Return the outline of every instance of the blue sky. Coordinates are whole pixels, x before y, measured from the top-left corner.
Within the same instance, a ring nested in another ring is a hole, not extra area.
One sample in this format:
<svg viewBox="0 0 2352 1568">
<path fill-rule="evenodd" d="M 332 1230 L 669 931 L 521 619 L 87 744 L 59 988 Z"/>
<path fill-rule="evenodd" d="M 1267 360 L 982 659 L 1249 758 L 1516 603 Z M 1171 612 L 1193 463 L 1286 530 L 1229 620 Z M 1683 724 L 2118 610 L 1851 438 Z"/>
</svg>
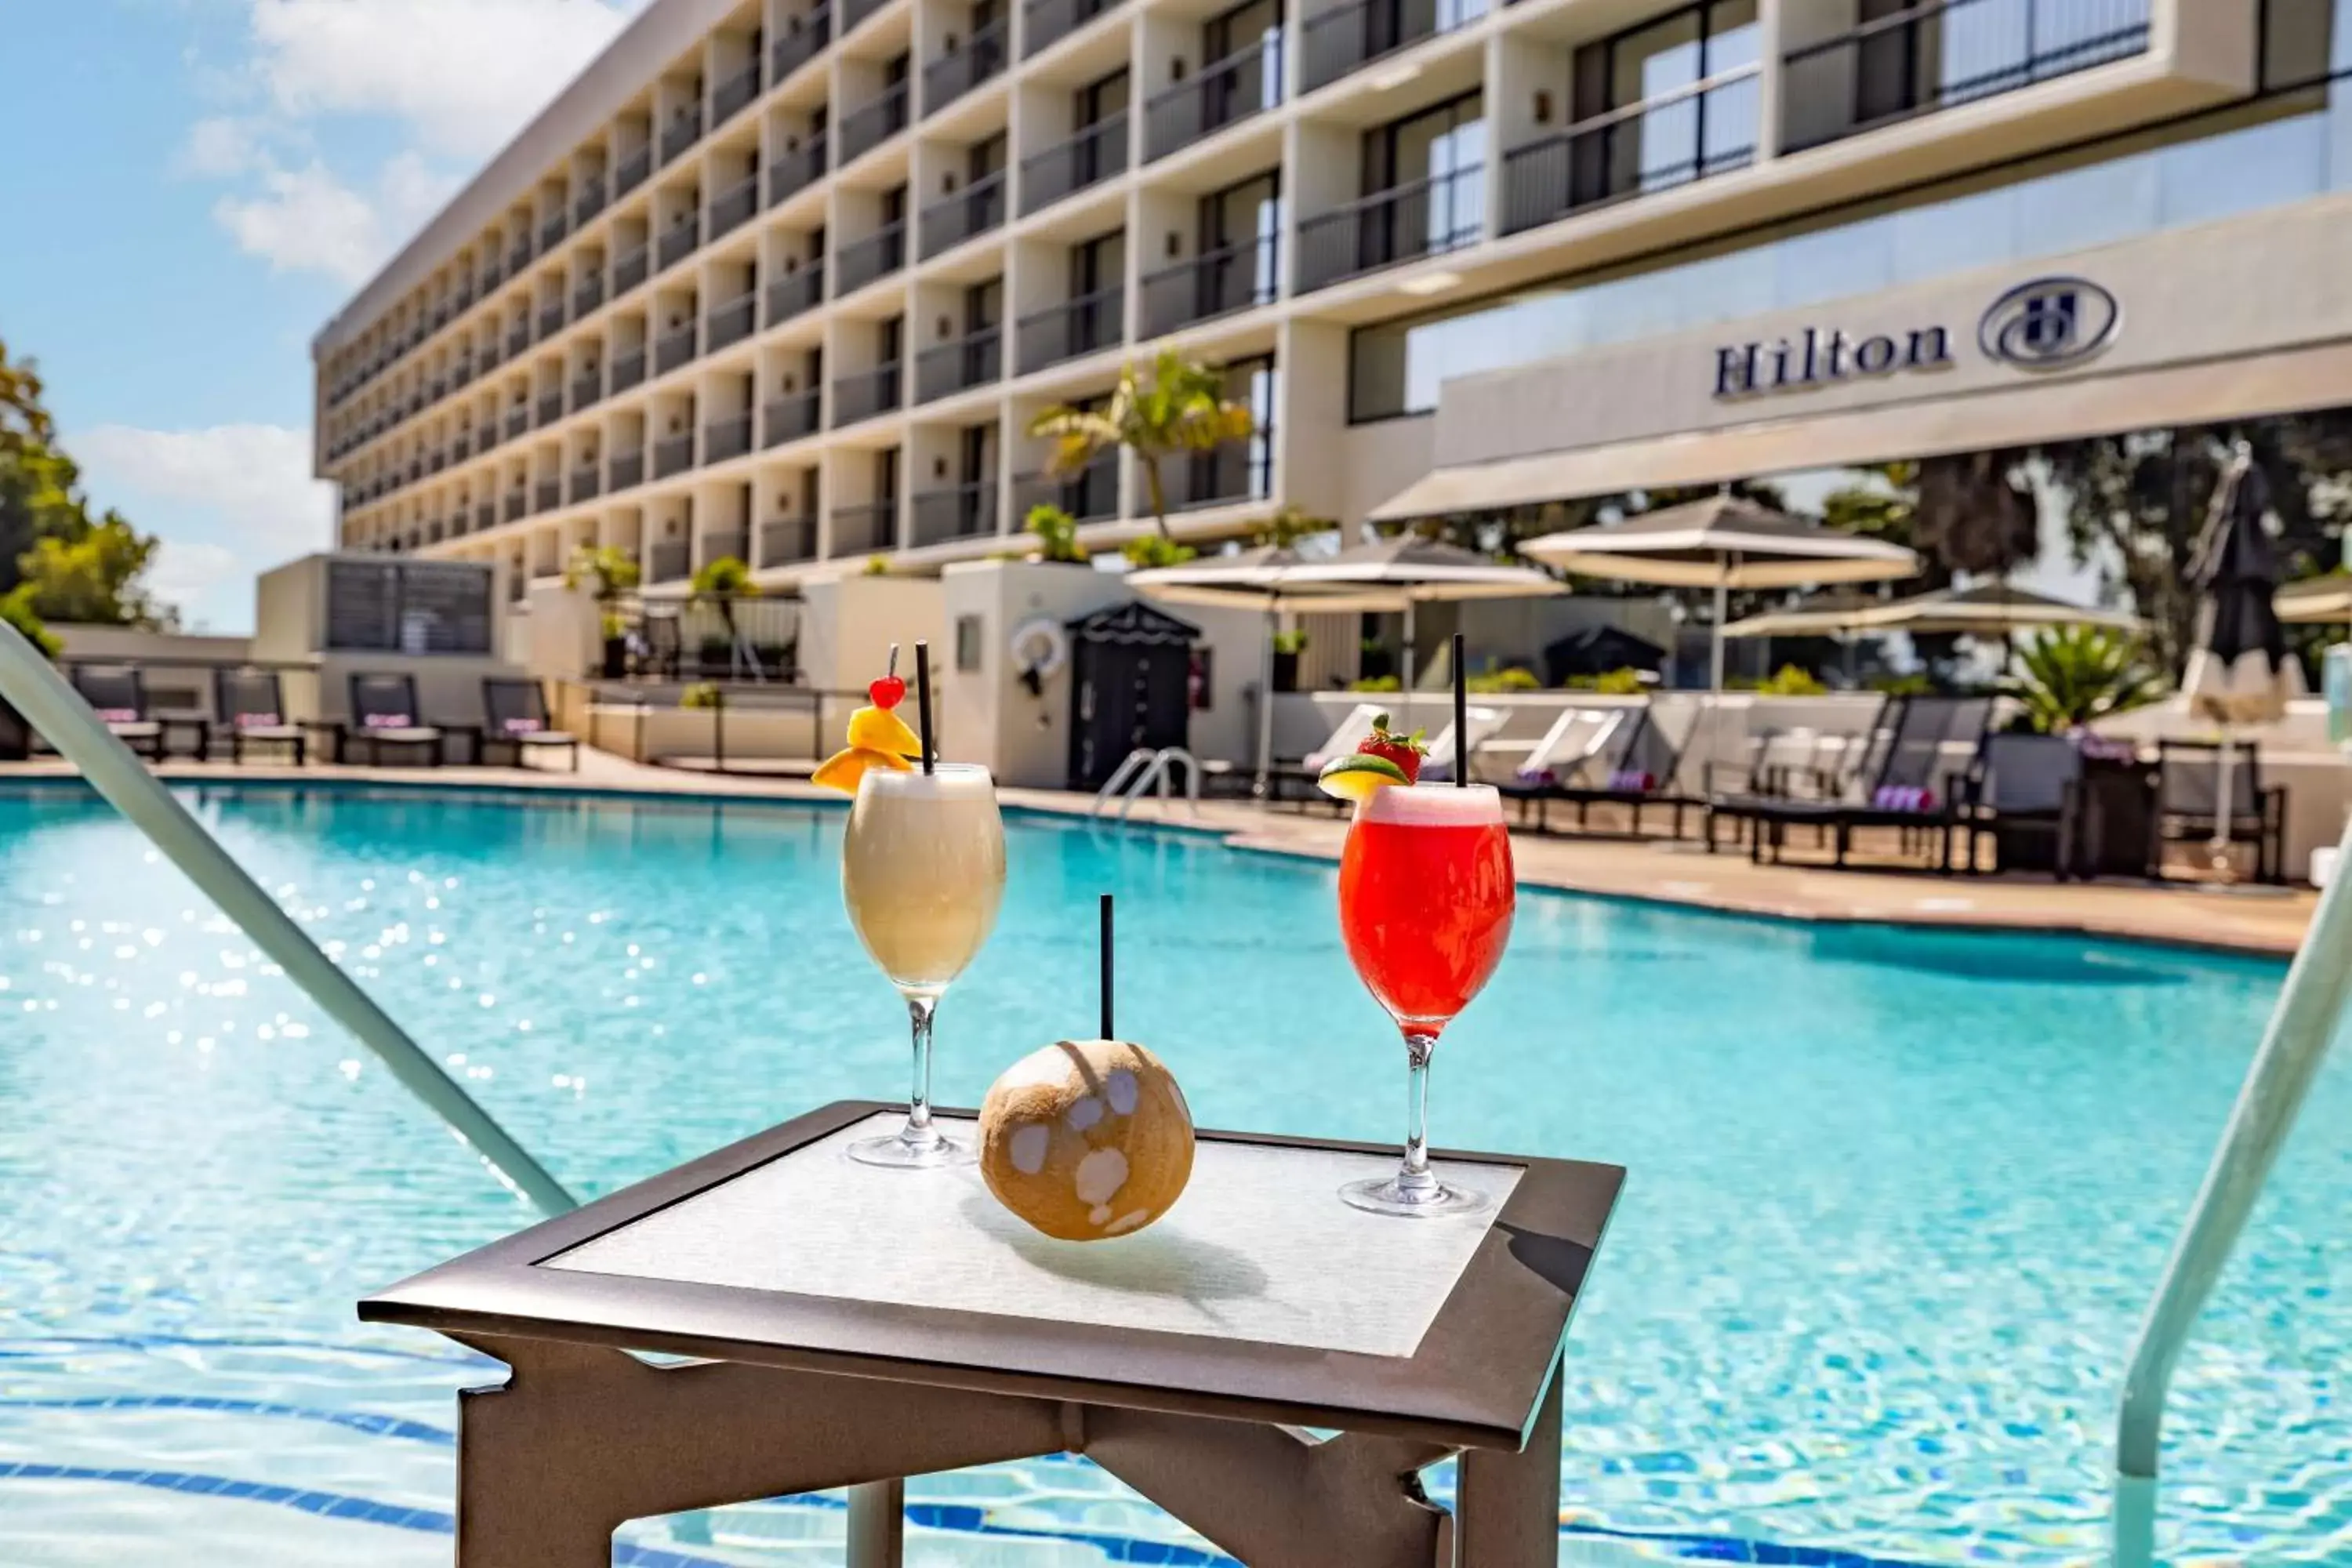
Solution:
<svg viewBox="0 0 2352 1568">
<path fill-rule="evenodd" d="M 352 289 L 614 35 L 643 0 L 5 0 L 10 60 L 0 104 L 0 205 L 11 240 L 0 248 L 0 341 L 39 362 L 68 450 L 83 464 L 90 493 L 166 541 L 157 585 L 195 622 L 218 630 L 248 630 L 255 573 L 329 542 L 333 507 L 326 488 L 310 479 L 310 337 Z"/>
</svg>

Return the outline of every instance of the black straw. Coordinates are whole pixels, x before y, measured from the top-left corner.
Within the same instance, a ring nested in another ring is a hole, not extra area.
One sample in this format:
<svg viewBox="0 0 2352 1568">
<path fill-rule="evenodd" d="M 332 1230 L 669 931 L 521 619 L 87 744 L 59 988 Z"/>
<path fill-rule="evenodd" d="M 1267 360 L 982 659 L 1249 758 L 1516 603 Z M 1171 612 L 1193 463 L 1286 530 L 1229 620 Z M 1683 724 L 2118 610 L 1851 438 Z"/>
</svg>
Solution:
<svg viewBox="0 0 2352 1568">
<path fill-rule="evenodd" d="M 929 659 L 927 641 L 918 640 L 915 645 L 919 704 L 919 717 L 922 773 L 927 775 L 933 774 L 932 709 Z"/>
<path fill-rule="evenodd" d="M 1114 909 L 1112 893 L 1103 893 L 1099 899 L 1099 957 L 1100 1037 L 1108 1040 L 1116 1037 L 1114 1030 Z"/>
<path fill-rule="evenodd" d="M 1466 752 L 1466 674 L 1465 667 L 1465 645 L 1463 634 L 1457 630 L 1453 634 L 1451 647 L 1454 683 L 1454 731 L 1455 752 L 1452 764 L 1457 787 L 1466 787 L 1469 783 Z"/>
</svg>

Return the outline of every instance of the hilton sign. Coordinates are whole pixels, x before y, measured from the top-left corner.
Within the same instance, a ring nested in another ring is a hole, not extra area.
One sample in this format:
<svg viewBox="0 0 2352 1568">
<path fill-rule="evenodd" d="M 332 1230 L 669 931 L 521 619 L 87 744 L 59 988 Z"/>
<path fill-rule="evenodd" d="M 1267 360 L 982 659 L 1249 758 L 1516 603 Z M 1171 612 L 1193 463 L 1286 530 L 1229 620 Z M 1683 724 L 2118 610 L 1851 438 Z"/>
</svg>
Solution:
<svg viewBox="0 0 2352 1568">
<path fill-rule="evenodd" d="M 1807 326 L 1798 336 L 1726 346 L 1717 350 L 1714 397 L 1725 400 L 1815 390 L 1847 381 L 1954 367 L 1951 331 L 1940 324 L 1894 334 L 1881 333 L 1857 339 L 1842 329 Z M 2113 340 L 2121 323 L 2121 308 L 2112 294 L 2095 283 L 2074 277 L 2037 279 L 2009 290 L 1989 306 L 1979 323 L 1976 341 L 1985 358 L 2029 371 L 2065 368 L 2095 355 Z"/>
</svg>

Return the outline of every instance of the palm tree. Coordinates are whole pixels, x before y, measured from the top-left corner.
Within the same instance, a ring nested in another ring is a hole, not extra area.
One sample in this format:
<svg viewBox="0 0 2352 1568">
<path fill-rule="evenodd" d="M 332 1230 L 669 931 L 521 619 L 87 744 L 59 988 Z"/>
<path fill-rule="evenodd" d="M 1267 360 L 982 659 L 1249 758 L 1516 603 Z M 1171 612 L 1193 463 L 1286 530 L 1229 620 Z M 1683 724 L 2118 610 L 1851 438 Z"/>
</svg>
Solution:
<svg viewBox="0 0 2352 1568">
<path fill-rule="evenodd" d="M 1152 514 L 1161 538 L 1171 538 L 1161 464 L 1168 458 L 1212 451 L 1227 441 L 1249 439 L 1256 428 L 1249 407 L 1226 398 L 1223 374 L 1171 351 L 1159 354 L 1147 385 L 1132 363 L 1124 367 L 1108 404 L 1097 410 L 1059 404 L 1038 414 L 1029 426 L 1031 436 L 1051 438 L 1055 444 L 1046 472 L 1061 478 L 1081 472 L 1103 451 L 1124 447 L 1134 452 L 1143 467 Z"/>
<path fill-rule="evenodd" d="M 690 602 L 715 605 L 725 627 L 731 660 L 740 662 L 745 652 L 735 617 L 734 605 L 736 599 L 758 596 L 761 591 L 746 563 L 732 555 L 709 561 L 695 573 L 689 585 Z M 758 671 L 756 656 L 751 661 Z"/>
</svg>

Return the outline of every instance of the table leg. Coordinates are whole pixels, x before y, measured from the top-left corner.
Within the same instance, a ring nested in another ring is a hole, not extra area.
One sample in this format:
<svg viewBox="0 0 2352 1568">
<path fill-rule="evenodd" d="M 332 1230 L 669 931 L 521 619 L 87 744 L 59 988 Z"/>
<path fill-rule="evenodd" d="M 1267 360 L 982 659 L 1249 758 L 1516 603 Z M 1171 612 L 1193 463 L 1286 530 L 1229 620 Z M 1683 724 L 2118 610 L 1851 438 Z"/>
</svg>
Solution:
<svg viewBox="0 0 2352 1568">
<path fill-rule="evenodd" d="M 1456 1568 L 1555 1568 L 1559 1550 L 1561 1378 L 1556 1370 L 1524 1448 L 1517 1453 L 1484 1449 L 1465 1450 L 1460 1460 L 1454 1528 Z"/>
<path fill-rule="evenodd" d="M 849 1492 L 847 1568 L 902 1568 L 905 1517 L 905 1483 L 901 1478 L 850 1487 Z"/>
</svg>

